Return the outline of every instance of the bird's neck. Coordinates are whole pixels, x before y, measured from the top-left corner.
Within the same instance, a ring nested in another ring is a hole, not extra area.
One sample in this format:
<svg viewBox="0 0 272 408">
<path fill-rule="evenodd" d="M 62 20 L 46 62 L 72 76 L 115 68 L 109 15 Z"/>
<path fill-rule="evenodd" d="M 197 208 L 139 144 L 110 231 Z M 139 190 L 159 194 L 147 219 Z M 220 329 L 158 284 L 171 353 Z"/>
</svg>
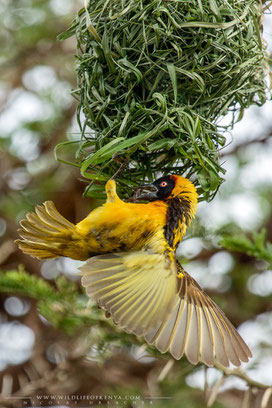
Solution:
<svg viewBox="0 0 272 408">
<path fill-rule="evenodd" d="M 164 234 L 170 248 L 175 251 L 183 236 L 185 235 L 187 226 L 191 223 L 191 221 L 194 216 L 196 209 L 197 201 L 192 197 L 180 198 L 182 197 L 176 197 L 169 200 L 168 205 L 166 217 L 166 224 L 164 228 Z"/>
</svg>

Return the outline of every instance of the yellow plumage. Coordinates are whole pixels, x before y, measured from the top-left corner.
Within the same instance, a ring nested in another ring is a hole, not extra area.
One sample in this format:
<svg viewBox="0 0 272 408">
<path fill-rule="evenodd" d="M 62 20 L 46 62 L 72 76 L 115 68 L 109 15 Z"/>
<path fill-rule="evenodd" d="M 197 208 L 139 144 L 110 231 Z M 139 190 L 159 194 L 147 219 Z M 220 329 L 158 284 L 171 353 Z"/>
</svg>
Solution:
<svg viewBox="0 0 272 408">
<path fill-rule="evenodd" d="M 153 344 L 163 353 L 169 350 L 175 359 L 180 359 L 184 353 L 193 365 L 200 361 L 210 366 L 214 365 L 216 358 L 223 366 L 228 366 L 230 361 L 237 366 L 251 356 L 250 350 L 224 314 L 189 275 L 183 269 L 175 257 L 175 251 L 195 213 L 197 204 L 197 194 L 194 186 L 188 179 L 174 175 L 161 178 L 147 187 L 152 192 L 144 193 L 139 197 L 151 202 L 145 203 L 125 203 L 117 196 L 115 183 L 112 179 L 106 184 L 107 202 L 93 211 L 75 226 L 59 214 L 53 203 L 48 201 L 36 208 L 36 213 L 29 213 L 21 223 L 20 235 L 22 239 L 17 241 L 20 248 L 29 255 L 42 259 L 64 256 L 87 261 L 81 269 L 82 283 L 88 295 L 93 297 L 101 308 L 105 309 L 107 313 L 120 328 L 139 336 L 143 335 L 149 344 Z"/>
</svg>

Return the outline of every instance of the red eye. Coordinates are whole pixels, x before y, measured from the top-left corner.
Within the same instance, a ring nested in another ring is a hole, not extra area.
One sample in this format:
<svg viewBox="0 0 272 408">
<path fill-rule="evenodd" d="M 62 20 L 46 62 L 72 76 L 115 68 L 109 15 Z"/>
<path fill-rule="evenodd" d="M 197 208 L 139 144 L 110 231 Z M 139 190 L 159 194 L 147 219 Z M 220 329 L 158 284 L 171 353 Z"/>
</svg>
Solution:
<svg viewBox="0 0 272 408">
<path fill-rule="evenodd" d="M 164 182 L 161 182 L 160 186 L 162 187 L 166 187 L 167 186 L 167 182 L 163 181 Z"/>
</svg>

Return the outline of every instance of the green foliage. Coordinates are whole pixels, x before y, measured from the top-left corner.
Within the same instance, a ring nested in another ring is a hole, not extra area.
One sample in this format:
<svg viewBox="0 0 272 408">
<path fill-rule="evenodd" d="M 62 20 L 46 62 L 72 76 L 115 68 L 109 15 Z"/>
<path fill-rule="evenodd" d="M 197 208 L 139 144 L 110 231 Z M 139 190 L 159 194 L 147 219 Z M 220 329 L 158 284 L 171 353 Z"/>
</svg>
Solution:
<svg viewBox="0 0 272 408">
<path fill-rule="evenodd" d="M 146 178 L 152 179 L 156 172 L 197 175 L 197 182 L 205 199 L 211 198 L 217 190 L 224 172 L 218 160 L 218 151 L 226 142 L 216 121 L 231 111 L 234 120 L 242 117 L 244 109 L 252 104 L 262 104 L 266 101 L 264 76 L 266 69 L 266 58 L 260 32 L 262 10 L 258 0 L 224 1 L 196 0 L 192 1 L 134 0 L 115 1 L 91 0 L 86 11 L 82 8 L 70 28 L 59 37 L 65 39 L 75 34 L 78 41 L 77 70 L 78 76 L 78 88 L 73 92 L 78 101 L 78 123 L 82 111 L 86 119 L 81 129 L 82 137 L 76 152 L 76 158 L 80 164 L 82 175 L 91 181 L 86 191 L 89 196 L 101 197 L 104 185 L 94 186 L 97 180 L 104 181 L 115 173 L 123 159 L 129 162 L 119 178 L 121 193 L 129 195 L 133 184 Z"/>
<path fill-rule="evenodd" d="M 253 232 L 251 240 L 243 233 L 231 236 L 223 236 L 220 242 L 220 245 L 229 250 L 234 251 L 240 252 L 254 257 L 258 259 L 264 260 L 272 265 L 272 244 L 266 241 L 266 230 L 264 227 L 259 233 Z"/>
<path fill-rule="evenodd" d="M 51 286 L 48 282 L 42 279 L 28 273 L 21 268 L 14 270 L 6 272 L 1 272 L 0 277 L 0 292 L 16 294 L 37 300 L 37 307 L 39 311 L 52 325 L 61 329 L 69 334 L 74 333 L 80 327 L 88 326 L 90 327 L 98 322 L 103 320 L 103 313 L 99 314 L 96 310 L 87 307 L 86 299 L 82 301 L 76 284 L 68 280 L 62 276 L 56 279 L 56 287 Z"/>
<path fill-rule="evenodd" d="M 96 305 L 92 306 L 88 305 L 88 298 L 82 293 L 82 289 L 76 284 L 67 279 L 63 276 L 59 276 L 54 282 L 54 287 L 42 278 L 30 274 L 21 267 L 17 270 L 11 270 L 6 272 L 0 271 L 0 292 L 11 294 L 15 294 L 36 300 L 38 312 L 52 325 L 70 335 L 79 336 L 80 331 L 85 330 L 89 331 L 94 326 L 97 331 L 97 337 L 94 333 L 92 336 L 96 340 L 97 349 L 103 361 L 106 352 L 110 353 L 112 348 L 117 344 L 125 348 L 135 344 L 141 345 L 144 339 L 139 339 L 134 335 L 122 332 L 112 323 L 112 320 L 105 317 L 104 311 L 98 309 Z M 150 355 L 160 356 L 159 351 L 151 347 L 148 350 Z"/>
<path fill-rule="evenodd" d="M 14 270 L 6 272 L 2 272 L 0 275 L 0 286 L 2 292 L 11 292 L 32 298 L 41 300 L 46 299 L 51 302 L 57 300 L 57 293 L 50 284 L 43 279 L 29 274 L 21 267 L 20 267 L 18 271 Z"/>
</svg>

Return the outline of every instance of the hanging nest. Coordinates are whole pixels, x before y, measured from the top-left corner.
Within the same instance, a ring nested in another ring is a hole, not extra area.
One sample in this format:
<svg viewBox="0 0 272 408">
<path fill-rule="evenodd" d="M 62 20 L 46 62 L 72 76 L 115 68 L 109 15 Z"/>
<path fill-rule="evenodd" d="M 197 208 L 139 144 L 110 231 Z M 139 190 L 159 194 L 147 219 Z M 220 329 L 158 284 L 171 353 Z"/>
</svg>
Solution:
<svg viewBox="0 0 272 408">
<path fill-rule="evenodd" d="M 76 161 L 83 175 L 89 182 L 86 192 L 88 196 L 101 197 L 105 181 L 113 175 L 124 162 L 123 170 L 118 177 L 121 194 L 129 196 L 132 187 L 146 179 L 152 179 L 159 174 L 175 173 L 194 177 L 203 198 L 207 200 L 212 197 L 223 179 L 224 170 L 219 163 L 219 151 L 225 143 L 223 128 L 218 125 L 219 119 L 231 112 L 230 128 L 236 120 L 241 118 L 245 108 L 253 104 L 261 105 L 265 102 L 267 86 L 264 78 L 267 71 L 267 58 L 261 36 L 262 6 L 257 0 L 91 0 L 86 9 L 82 9 L 67 31 L 59 37 L 63 39 L 75 34 L 78 42 L 77 68 L 78 88 L 72 92 L 78 99 L 78 121 L 81 127 L 81 138 L 76 149 Z M 82 124 L 82 111 L 85 118 Z"/>
</svg>

